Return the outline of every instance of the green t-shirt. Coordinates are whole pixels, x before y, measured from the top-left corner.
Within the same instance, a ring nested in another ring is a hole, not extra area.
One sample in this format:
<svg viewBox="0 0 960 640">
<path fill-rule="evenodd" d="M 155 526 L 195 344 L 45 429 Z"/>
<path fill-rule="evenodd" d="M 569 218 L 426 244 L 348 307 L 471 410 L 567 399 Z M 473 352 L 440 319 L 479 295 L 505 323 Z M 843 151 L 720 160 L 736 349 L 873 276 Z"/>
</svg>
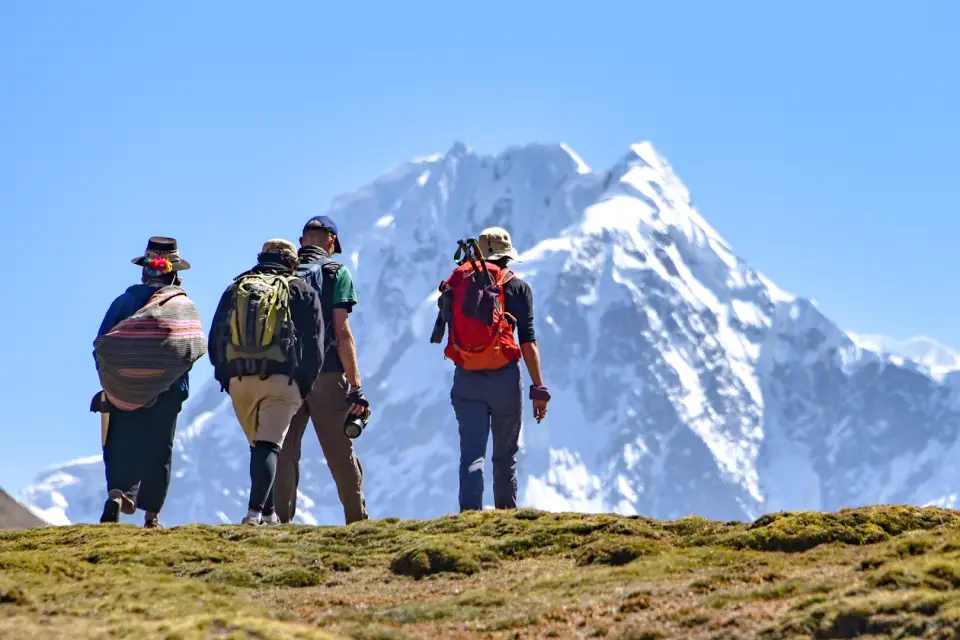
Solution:
<svg viewBox="0 0 960 640">
<path fill-rule="evenodd" d="M 354 284 L 351 274 L 346 266 L 342 265 L 339 269 L 334 283 L 333 304 L 333 308 L 345 308 L 349 311 L 357 302 Z"/>
</svg>

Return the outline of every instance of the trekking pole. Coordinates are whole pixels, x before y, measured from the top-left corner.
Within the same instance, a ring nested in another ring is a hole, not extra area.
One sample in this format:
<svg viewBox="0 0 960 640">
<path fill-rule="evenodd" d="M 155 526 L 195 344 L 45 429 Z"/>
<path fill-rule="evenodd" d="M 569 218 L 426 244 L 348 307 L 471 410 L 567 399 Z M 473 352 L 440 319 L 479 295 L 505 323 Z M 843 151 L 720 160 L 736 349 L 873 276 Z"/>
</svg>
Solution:
<svg viewBox="0 0 960 640">
<path fill-rule="evenodd" d="M 480 273 L 483 271 L 479 268 L 478 268 L 475 256 L 471 254 L 471 248 L 469 243 L 472 241 L 475 245 L 476 241 L 474 240 L 468 240 L 465 242 L 461 241 L 465 250 L 466 259 L 469 261 L 475 272 Z"/>
<path fill-rule="evenodd" d="M 483 267 L 483 271 L 486 275 L 490 284 L 492 285 L 496 284 L 486 265 L 482 251 L 476 239 L 471 238 L 467 241 L 473 249 L 476 256 L 477 256 L 480 263 Z"/>
<path fill-rule="evenodd" d="M 470 245 L 471 239 L 465 240 L 458 240 L 458 249 L 454 257 L 455 261 L 459 266 L 470 260 L 471 265 L 475 271 L 480 272 L 475 262 L 475 258 L 471 256 L 471 250 Z"/>
<path fill-rule="evenodd" d="M 469 250 L 463 239 L 458 240 L 458 248 L 455 254 L 454 258 L 455 262 L 459 267 L 463 262 L 463 257 Z"/>
</svg>

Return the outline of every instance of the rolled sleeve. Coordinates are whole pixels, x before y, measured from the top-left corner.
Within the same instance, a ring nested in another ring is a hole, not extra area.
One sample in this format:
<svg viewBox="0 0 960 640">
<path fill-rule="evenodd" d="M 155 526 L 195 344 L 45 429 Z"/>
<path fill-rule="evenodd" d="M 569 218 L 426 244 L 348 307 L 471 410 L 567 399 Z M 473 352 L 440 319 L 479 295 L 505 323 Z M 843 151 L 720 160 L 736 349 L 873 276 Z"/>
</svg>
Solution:
<svg viewBox="0 0 960 640">
<path fill-rule="evenodd" d="M 346 266 L 341 266 L 337 272 L 336 279 L 334 283 L 333 304 L 333 308 L 339 308 L 351 311 L 353 307 L 358 301 L 356 296 L 355 287 L 352 275 Z"/>
</svg>

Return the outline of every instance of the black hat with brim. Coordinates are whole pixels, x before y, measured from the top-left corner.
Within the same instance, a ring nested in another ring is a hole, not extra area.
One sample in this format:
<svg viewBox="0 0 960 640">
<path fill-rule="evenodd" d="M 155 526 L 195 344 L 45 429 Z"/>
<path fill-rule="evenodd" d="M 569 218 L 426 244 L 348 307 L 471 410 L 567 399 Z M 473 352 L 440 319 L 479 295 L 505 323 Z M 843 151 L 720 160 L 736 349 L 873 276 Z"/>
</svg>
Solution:
<svg viewBox="0 0 960 640">
<path fill-rule="evenodd" d="M 170 262 L 172 271 L 182 271 L 190 269 L 191 266 L 189 262 L 180 258 L 176 239 L 167 237 L 153 237 L 149 239 L 144 255 L 135 258 L 130 261 L 134 264 L 144 268 L 149 266 L 150 261 L 156 258 L 163 258 Z"/>
</svg>

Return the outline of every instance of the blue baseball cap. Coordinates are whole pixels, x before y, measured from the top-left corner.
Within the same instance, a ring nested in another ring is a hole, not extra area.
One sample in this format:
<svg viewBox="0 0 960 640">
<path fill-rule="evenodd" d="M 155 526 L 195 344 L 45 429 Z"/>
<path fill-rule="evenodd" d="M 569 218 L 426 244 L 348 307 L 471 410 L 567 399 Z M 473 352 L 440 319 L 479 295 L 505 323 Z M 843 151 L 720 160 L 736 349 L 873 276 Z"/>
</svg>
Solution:
<svg viewBox="0 0 960 640">
<path fill-rule="evenodd" d="M 316 216 L 307 221 L 303 228 L 303 234 L 312 229 L 325 229 L 335 236 L 335 244 L 334 253 L 342 253 L 337 226 L 331 218 L 327 216 Z"/>
</svg>

